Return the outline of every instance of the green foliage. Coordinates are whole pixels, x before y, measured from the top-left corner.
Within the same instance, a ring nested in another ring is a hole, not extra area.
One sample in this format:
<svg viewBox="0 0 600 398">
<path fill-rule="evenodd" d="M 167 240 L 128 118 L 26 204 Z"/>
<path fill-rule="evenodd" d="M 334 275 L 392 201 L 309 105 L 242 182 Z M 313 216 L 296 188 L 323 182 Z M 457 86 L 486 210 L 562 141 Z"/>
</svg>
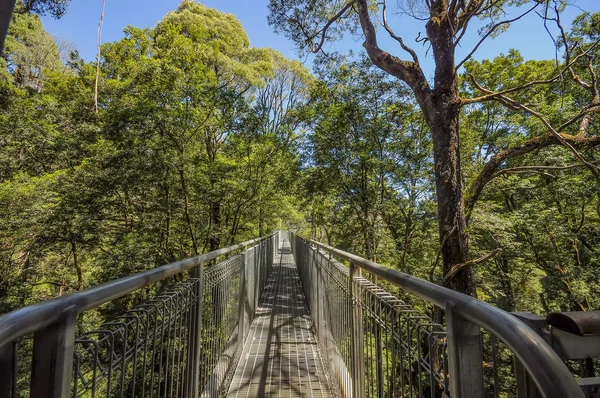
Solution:
<svg viewBox="0 0 600 398">
<path fill-rule="evenodd" d="M 591 298 L 598 296 L 597 276 L 600 264 L 594 245 L 598 232 L 598 214 L 596 210 L 598 192 L 592 175 L 580 165 L 571 152 L 564 148 L 551 147 L 523 156 L 509 159 L 490 181 L 476 207 L 470 223 L 471 252 L 475 258 L 500 248 L 502 252 L 484 265 L 478 266 L 478 280 L 481 297 L 507 310 L 530 311 L 542 314 L 552 311 L 589 310 L 597 308 L 600 303 Z M 496 154 L 511 148 L 516 148 L 531 138 L 547 134 L 547 128 L 538 120 L 513 111 L 494 102 L 486 102 L 465 109 L 461 123 L 461 148 L 466 179 L 471 182 L 478 176 L 487 161 Z M 472 74 L 475 79 L 493 90 L 505 90 L 535 80 L 542 81 L 551 77 L 557 71 L 554 61 L 525 61 L 515 50 L 491 60 L 466 62 L 461 88 L 468 94 L 480 95 L 467 75 Z M 565 79 L 559 87 L 535 85 L 514 95 L 520 102 L 535 104 L 536 110 L 545 114 L 554 125 L 559 125 L 577 114 L 589 94 L 571 81 Z M 592 17 L 584 14 L 576 19 L 574 32 L 590 29 Z M 599 151 L 591 147 L 580 150 L 586 158 L 596 159 Z M 586 79 L 587 65 L 575 65 L 574 70 Z M 572 124 L 563 132 L 575 135 L 579 133 L 577 124 Z M 592 126 L 587 133 L 595 136 L 596 128 Z"/>
<path fill-rule="evenodd" d="M 17 3 L 15 11 L 17 13 L 34 13 L 40 15 L 45 15 L 49 14 L 55 18 L 61 18 L 66 13 L 68 5 L 70 4 L 72 0 L 17 0 Z"/>
<path fill-rule="evenodd" d="M 102 46 L 99 113 L 92 112 L 95 65 L 79 60 L 74 52 L 65 63 L 65 54 L 44 30 L 38 17 L 27 13 L 15 15 L 0 73 L 0 312 L 107 281 L 282 228 L 288 227 L 384 264 L 441 283 L 431 133 L 407 87 L 372 66 L 366 58 L 349 59 L 335 55 L 318 59 L 315 78 L 298 62 L 289 60 L 272 49 L 250 47 L 247 35 L 235 17 L 186 0 L 152 29 L 125 28 L 125 38 Z M 501 253 L 476 267 L 479 297 L 508 310 L 546 311 L 597 308 L 600 234 L 595 181 L 564 147 L 547 147 L 504 162 L 485 188 L 472 213 L 468 233 L 472 259 L 501 248 Z M 492 101 L 463 107 L 460 130 L 461 159 L 465 184 L 475 180 L 491 157 L 546 132 L 538 119 L 526 117 Z M 548 78 L 556 71 L 555 61 L 526 61 L 514 50 L 490 60 L 468 61 L 459 85 L 465 98 L 481 94 L 468 75 L 484 86 L 497 91 Z M 575 115 L 588 98 L 581 86 L 564 79 L 559 86 L 535 85 L 514 94 L 517 101 L 531 103 L 555 125 Z M 575 20 L 568 40 L 587 45 L 598 36 L 598 14 L 584 13 Z M 308 1 L 297 15 L 323 20 L 331 16 L 331 1 Z M 94 323 L 131 305 L 137 297 L 128 297 L 88 316 Z M 583 80 L 593 78 L 587 64 L 578 61 L 573 68 Z M 328 33 L 334 36 L 350 28 L 352 21 L 343 22 Z M 580 149 L 591 162 L 597 158 L 597 149 Z M 516 167 L 540 165 L 551 169 L 510 171 Z M 595 115 L 587 134 L 597 134 Z M 564 131 L 576 135 L 576 123 Z M 272 9 L 272 19 L 284 14 Z M 598 48 L 589 59 L 596 63 Z"/>
<path fill-rule="evenodd" d="M 431 205 L 432 173 L 431 144 L 427 129 L 414 104 L 408 99 L 407 88 L 371 65 L 367 59 L 352 62 L 340 57 L 324 66 L 321 81 L 313 89 L 311 106 L 312 132 L 309 137 L 307 152 L 312 168 L 306 172 L 306 211 L 313 223 L 313 234 L 344 249 L 421 276 L 427 275 L 422 262 L 424 254 L 433 263 L 434 252 L 432 222 L 436 219 Z"/>
<path fill-rule="evenodd" d="M 11 71 L 17 86 L 40 90 L 44 74 L 48 70 L 65 69 L 61 61 L 60 48 L 50 34 L 43 29 L 40 17 L 36 15 L 16 13 L 9 27 L 9 34 L 6 40 L 4 51 L 9 71 Z"/>
<path fill-rule="evenodd" d="M 99 114 L 93 113 L 94 64 L 82 62 L 73 53 L 65 65 L 58 46 L 43 29 L 38 16 L 17 13 L 7 43 L 0 84 L 0 273 L 0 313 L 51 297 L 62 295 L 242 240 L 264 235 L 281 226 L 293 205 L 299 162 L 293 143 L 300 117 L 296 110 L 305 102 L 312 77 L 298 62 L 289 61 L 272 49 L 251 48 L 246 34 L 237 18 L 186 0 L 152 29 L 125 28 L 125 39 L 102 46 Z M 138 299 L 133 295 L 88 316 L 85 322 L 95 322 L 131 306 Z M 37 57 L 45 51 L 47 58 Z"/>
</svg>

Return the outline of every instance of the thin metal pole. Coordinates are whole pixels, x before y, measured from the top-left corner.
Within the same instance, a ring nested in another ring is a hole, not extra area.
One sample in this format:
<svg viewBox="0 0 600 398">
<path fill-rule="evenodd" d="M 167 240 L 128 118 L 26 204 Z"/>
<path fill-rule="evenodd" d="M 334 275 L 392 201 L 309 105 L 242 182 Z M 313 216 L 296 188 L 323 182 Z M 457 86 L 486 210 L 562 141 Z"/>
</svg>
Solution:
<svg viewBox="0 0 600 398">
<path fill-rule="evenodd" d="M 188 364 L 187 368 L 188 370 L 187 390 L 189 398 L 195 398 L 199 397 L 200 391 L 200 365 L 202 358 L 200 358 L 201 352 L 202 322 L 202 308 L 204 296 L 204 281 L 203 273 L 204 263 L 200 263 L 197 267 L 193 268 L 192 273 L 192 278 L 198 278 L 194 285 L 194 292 L 196 300 L 192 309 L 192 315 L 190 324 L 191 332 L 191 336 L 189 348 Z"/>
<path fill-rule="evenodd" d="M 17 374 L 17 343 L 13 342 L 0 348 L 0 369 L 3 369 L 0 372 L 0 397 L 5 397 L 16 398 L 16 385 L 18 377 Z"/>
<path fill-rule="evenodd" d="M 382 301 L 379 299 L 372 304 L 374 312 L 377 314 L 378 319 L 372 319 L 374 339 L 375 340 L 376 362 L 377 386 L 377 398 L 383 398 L 384 394 L 384 378 L 383 363 L 384 359 L 383 350 L 382 333 L 380 324 L 380 320 L 383 320 L 382 310 Z"/>
<path fill-rule="evenodd" d="M 56 323 L 34 333 L 31 385 L 31 398 L 70 398 L 73 365 L 75 332 L 77 313 L 76 306 L 71 306 L 63 311 Z"/>
<path fill-rule="evenodd" d="M 515 363 L 515 372 L 517 389 L 516 394 L 517 398 L 541 398 L 542 396 L 539 391 L 537 387 L 531 377 L 527 372 L 522 363 L 515 357 L 514 361 Z M 493 365 L 497 366 L 496 364 Z"/>
<path fill-rule="evenodd" d="M 353 398 L 361 398 L 365 396 L 365 377 L 364 358 L 362 317 L 360 305 L 358 298 L 359 292 L 354 279 L 355 274 L 360 273 L 360 269 L 351 261 L 349 271 L 349 291 L 352 310 L 352 315 L 350 319 L 352 347 L 352 384 Z"/>
<path fill-rule="evenodd" d="M 239 310 L 238 333 L 239 338 L 238 340 L 239 350 L 243 349 L 244 340 L 245 318 L 246 296 L 246 258 L 247 260 L 246 251 L 241 254 L 240 276 L 239 299 Z"/>
</svg>

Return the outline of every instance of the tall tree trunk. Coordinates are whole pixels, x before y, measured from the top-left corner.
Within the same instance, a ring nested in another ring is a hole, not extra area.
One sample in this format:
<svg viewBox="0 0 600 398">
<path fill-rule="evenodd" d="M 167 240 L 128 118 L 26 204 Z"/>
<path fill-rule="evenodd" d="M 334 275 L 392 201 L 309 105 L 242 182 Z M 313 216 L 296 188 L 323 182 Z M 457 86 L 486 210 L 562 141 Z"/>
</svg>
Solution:
<svg viewBox="0 0 600 398">
<path fill-rule="evenodd" d="M 209 239 L 210 251 L 216 250 L 220 247 L 221 212 L 221 200 L 212 200 L 210 204 L 210 225 L 212 226 L 212 230 Z"/>
<path fill-rule="evenodd" d="M 425 27 L 431 43 L 436 65 L 434 77 L 435 86 L 430 96 L 431 105 L 429 114 L 425 113 L 431 130 L 434 155 L 435 178 L 438 209 L 438 225 L 444 276 L 454 266 L 468 261 L 468 250 L 460 157 L 459 132 L 459 119 L 461 104 L 458 88 L 458 81 L 455 69 L 455 47 L 452 23 L 446 14 L 447 8 L 444 2 L 439 2 L 431 7 L 431 17 Z M 473 270 L 467 266 L 454 275 L 449 284 L 452 289 L 476 297 L 476 290 L 473 275 Z"/>
<path fill-rule="evenodd" d="M 194 227 L 189 209 L 189 200 L 187 186 L 187 182 L 185 176 L 185 171 L 183 165 L 179 168 L 179 174 L 181 186 L 183 192 L 184 198 L 184 213 L 188 230 L 189 232 L 192 245 L 194 253 L 194 255 L 198 255 L 199 253 L 198 247 L 194 230 Z M 183 154 L 182 156 L 182 163 L 183 161 Z"/>
<path fill-rule="evenodd" d="M 448 273 L 453 265 L 464 263 L 468 260 L 468 248 L 464 207 L 462 179 L 459 149 L 459 114 L 460 110 L 455 83 L 452 89 L 434 99 L 434 111 L 430 120 L 434 154 L 435 179 L 438 210 L 437 208 L 439 237 L 440 241 L 444 276 Z M 453 289 L 476 297 L 476 292 L 472 269 L 468 267 L 459 271 L 450 282 L 449 286 Z"/>
<path fill-rule="evenodd" d="M 76 289 L 80 291 L 83 287 L 83 280 L 82 269 L 80 264 L 78 260 L 78 255 L 74 238 L 72 238 L 70 244 L 71 242 L 71 248 L 73 256 L 74 265 L 76 270 L 77 278 L 77 284 Z"/>
<path fill-rule="evenodd" d="M 375 26 L 372 21 L 369 9 L 369 2 L 365 0 L 356 0 L 355 4 L 365 39 L 364 46 L 371 60 L 380 68 L 408 84 L 412 90 L 430 128 L 433 142 L 436 190 L 438 207 L 438 220 L 444 276 L 455 265 L 465 263 L 468 259 L 468 252 L 459 149 L 459 118 L 461 102 L 458 93 L 458 82 L 455 67 L 455 32 L 454 19 L 448 16 L 448 1 L 431 2 L 429 19 L 426 25 L 426 30 L 435 62 L 434 85 L 432 90 L 419 63 L 416 53 L 407 47 L 401 41 L 401 45 L 412 57 L 414 61 L 404 61 L 384 51 L 378 46 Z M 451 281 L 450 287 L 458 291 L 475 296 L 476 291 L 471 268 L 462 268 Z"/>
</svg>

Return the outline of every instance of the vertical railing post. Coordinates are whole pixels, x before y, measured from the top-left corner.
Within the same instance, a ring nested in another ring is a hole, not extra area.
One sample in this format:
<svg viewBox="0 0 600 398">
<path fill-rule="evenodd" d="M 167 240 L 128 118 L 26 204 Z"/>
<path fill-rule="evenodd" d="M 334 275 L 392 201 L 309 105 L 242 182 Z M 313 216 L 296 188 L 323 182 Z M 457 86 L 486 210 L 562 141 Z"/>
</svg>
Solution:
<svg viewBox="0 0 600 398">
<path fill-rule="evenodd" d="M 516 385 L 517 389 L 516 394 L 517 398 L 541 398 L 542 396 L 530 375 L 527 372 L 527 371 L 520 361 L 515 357 L 514 361 L 515 363 L 515 367 Z"/>
<path fill-rule="evenodd" d="M 384 361 L 382 336 L 380 320 L 384 320 L 383 312 L 382 299 L 378 297 L 377 301 L 371 303 L 372 309 L 375 312 L 378 319 L 373 319 L 372 324 L 375 343 L 376 355 L 377 390 L 377 394 L 378 398 L 383 398 L 384 394 L 384 372 L 383 365 Z"/>
<path fill-rule="evenodd" d="M 269 246 L 268 253 L 269 253 L 268 256 L 269 256 L 268 261 L 268 271 L 267 273 L 269 274 L 271 269 L 272 269 L 274 257 L 274 235 L 272 235 L 268 240 L 269 243 L 268 248 Z"/>
<path fill-rule="evenodd" d="M 450 386 L 450 392 L 453 397 L 483 397 L 485 394 L 483 378 L 483 363 L 482 340 L 481 331 L 480 327 L 467 321 L 457 313 L 455 302 L 448 301 L 445 306 L 447 321 L 448 355 L 448 359 Z"/>
<path fill-rule="evenodd" d="M 314 260 L 315 264 L 314 269 L 314 274 L 313 287 L 315 299 L 314 298 L 315 304 L 315 317 L 314 315 L 313 320 L 317 332 L 317 336 L 319 336 L 321 332 L 321 310 L 324 303 L 322 292 L 321 290 L 320 275 L 321 268 L 319 257 L 319 247 L 315 245 L 314 250 Z"/>
<path fill-rule="evenodd" d="M 514 360 L 514 364 L 516 384 L 516 394 L 517 398 L 541 398 L 542 396 L 537 386 L 519 359 L 515 355 Z M 542 330 L 547 327 L 546 318 L 541 316 L 537 316 L 530 313 L 512 312 L 513 315 L 522 321 L 539 334 L 542 335 Z"/>
<path fill-rule="evenodd" d="M 18 346 L 16 342 L 5 343 L 4 347 L 0 347 L 0 397 L 6 397 L 17 398 L 17 387 L 16 385 L 18 376 L 17 373 L 17 354 Z"/>
<path fill-rule="evenodd" d="M 252 272 L 254 273 L 253 284 L 253 292 L 254 290 L 253 299 L 253 312 L 255 312 L 258 306 L 259 295 L 260 275 L 260 246 L 256 246 L 252 249 L 254 250 L 253 261 L 252 268 L 253 266 Z"/>
<path fill-rule="evenodd" d="M 360 275 L 360 270 L 351 260 L 349 271 L 349 290 L 352 309 L 352 316 L 350 316 L 352 348 L 352 386 L 353 398 L 361 398 L 365 397 L 365 380 L 363 335 L 362 312 L 361 304 L 359 300 L 359 290 L 353 278 Z"/>
<path fill-rule="evenodd" d="M 194 267 L 191 272 L 191 277 L 198 279 L 194 286 L 195 302 L 192 311 L 191 321 L 189 326 L 190 330 L 190 343 L 188 359 L 187 387 L 186 388 L 188 398 L 197 398 L 200 394 L 200 374 L 201 350 L 202 328 L 202 309 L 204 294 L 204 287 L 203 272 L 204 264 L 201 262 L 198 266 Z"/>
<path fill-rule="evenodd" d="M 241 253 L 240 277 L 239 300 L 239 311 L 238 332 L 239 340 L 238 342 L 240 351 L 243 347 L 244 341 L 245 325 L 246 319 L 245 315 L 246 301 L 246 261 L 247 257 L 246 255 L 246 251 Z"/>
<path fill-rule="evenodd" d="M 33 353 L 30 397 L 35 398 L 66 398 L 71 396 L 75 332 L 77 316 L 77 310 L 76 306 L 70 306 L 62 312 L 58 321 L 51 325 L 34 333 Z"/>
</svg>

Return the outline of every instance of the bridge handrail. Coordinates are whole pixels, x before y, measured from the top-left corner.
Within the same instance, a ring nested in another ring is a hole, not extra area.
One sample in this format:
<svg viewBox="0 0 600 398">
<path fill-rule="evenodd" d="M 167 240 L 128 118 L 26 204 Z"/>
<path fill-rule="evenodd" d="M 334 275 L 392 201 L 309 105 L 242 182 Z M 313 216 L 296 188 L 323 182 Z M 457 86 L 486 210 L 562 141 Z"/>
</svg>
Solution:
<svg viewBox="0 0 600 398">
<path fill-rule="evenodd" d="M 339 258 L 349 261 L 356 266 L 405 290 L 445 310 L 451 305 L 454 311 L 462 318 L 490 332 L 503 342 L 514 354 L 522 364 L 541 392 L 546 397 L 586 397 L 568 368 L 552 348 L 534 330 L 512 315 L 498 308 L 469 296 L 430 282 L 387 267 L 314 240 L 303 238 L 291 232 L 300 239 Z"/>
<path fill-rule="evenodd" d="M 80 314 L 110 301 L 117 299 L 137 290 L 198 266 L 222 256 L 258 243 L 272 236 L 262 237 L 250 240 L 234 245 L 168 264 L 143 272 L 111 281 L 77 292 L 24 307 L 0 316 L 0 348 L 24 336 L 35 332 L 58 322 L 64 311 L 68 309 Z"/>
</svg>

